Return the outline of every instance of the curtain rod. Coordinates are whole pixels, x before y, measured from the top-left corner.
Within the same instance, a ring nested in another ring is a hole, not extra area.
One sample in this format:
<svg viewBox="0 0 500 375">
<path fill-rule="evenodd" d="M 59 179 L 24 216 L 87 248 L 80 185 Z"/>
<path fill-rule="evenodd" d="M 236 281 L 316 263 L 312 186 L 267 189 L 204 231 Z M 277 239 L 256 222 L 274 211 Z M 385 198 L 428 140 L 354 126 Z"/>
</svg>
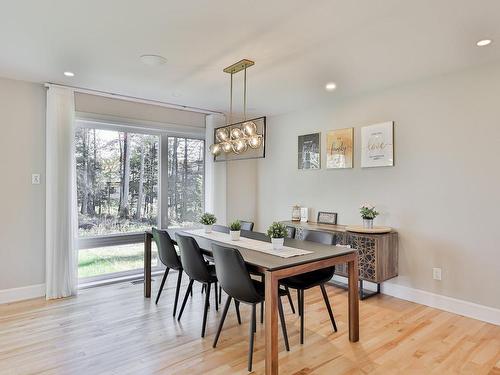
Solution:
<svg viewBox="0 0 500 375">
<path fill-rule="evenodd" d="M 202 113 L 207 114 L 224 114 L 224 113 L 201 108 L 188 106 L 148 99 L 126 95 L 103 91 L 84 88 L 80 87 L 47 82 L 44 87 L 51 87 L 49 86 L 69 88 L 73 89 L 77 92 L 111 98 L 123 100 L 145 104 L 155 105 L 173 109 Z"/>
</svg>

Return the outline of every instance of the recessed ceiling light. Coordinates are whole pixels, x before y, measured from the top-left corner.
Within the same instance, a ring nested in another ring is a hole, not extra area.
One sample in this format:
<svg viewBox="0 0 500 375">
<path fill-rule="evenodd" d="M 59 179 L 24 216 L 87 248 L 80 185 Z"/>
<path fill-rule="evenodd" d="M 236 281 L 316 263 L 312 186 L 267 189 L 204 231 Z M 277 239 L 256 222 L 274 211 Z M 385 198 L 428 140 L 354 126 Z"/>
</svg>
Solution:
<svg viewBox="0 0 500 375">
<path fill-rule="evenodd" d="M 325 85 L 325 89 L 328 91 L 332 91 L 336 89 L 337 85 L 333 82 L 330 82 Z"/>
<path fill-rule="evenodd" d="M 164 64 L 168 61 L 165 57 L 158 55 L 146 54 L 139 57 L 144 64 L 154 66 L 159 66 Z"/>
<path fill-rule="evenodd" d="M 483 39 L 485 40 L 481 40 L 476 43 L 477 46 L 482 47 L 490 45 L 492 42 L 492 40 L 488 39 Z"/>
<path fill-rule="evenodd" d="M 63 74 L 68 77 L 74 77 L 75 74 L 74 73 L 69 71 L 65 71 Z"/>
</svg>

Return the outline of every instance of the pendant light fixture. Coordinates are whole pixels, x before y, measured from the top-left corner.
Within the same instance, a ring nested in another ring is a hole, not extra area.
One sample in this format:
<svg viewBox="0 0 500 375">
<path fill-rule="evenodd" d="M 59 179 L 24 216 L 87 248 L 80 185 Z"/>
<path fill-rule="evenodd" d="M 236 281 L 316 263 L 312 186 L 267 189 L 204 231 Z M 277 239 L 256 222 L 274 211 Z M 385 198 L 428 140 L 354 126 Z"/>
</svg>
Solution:
<svg viewBox="0 0 500 375">
<path fill-rule="evenodd" d="M 248 149 L 258 149 L 263 147 L 263 143 L 264 134 L 259 134 L 258 127 L 254 121 L 247 119 L 246 107 L 247 103 L 247 68 L 252 66 L 256 63 L 250 60 L 244 59 L 224 69 L 224 72 L 230 74 L 230 108 L 228 125 L 215 129 L 215 143 L 210 146 L 211 153 L 216 157 L 224 153 L 228 154 L 231 153 L 238 155 L 245 153 Z M 242 71 L 244 72 L 244 81 L 243 110 L 244 122 L 232 123 L 233 101 L 233 75 Z"/>
</svg>

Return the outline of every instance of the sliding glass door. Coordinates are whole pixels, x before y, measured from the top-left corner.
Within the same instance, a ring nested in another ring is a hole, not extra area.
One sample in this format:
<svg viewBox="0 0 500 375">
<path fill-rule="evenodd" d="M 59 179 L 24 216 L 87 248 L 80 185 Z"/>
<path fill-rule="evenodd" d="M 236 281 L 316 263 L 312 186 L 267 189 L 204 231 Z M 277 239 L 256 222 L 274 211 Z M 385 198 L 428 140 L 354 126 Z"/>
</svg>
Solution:
<svg viewBox="0 0 500 375">
<path fill-rule="evenodd" d="M 140 273 L 143 265 L 143 231 L 154 226 L 160 226 L 160 217 L 164 226 L 193 226 L 203 211 L 204 197 L 204 140 L 173 136 L 157 131 L 129 130 L 123 127 L 104 126 L 82 121 L 77 128 L 75 140 L 79 250 L 79 282 L 88 282 Z M 156 249 L 153 244 L 153 263 L 159 268 Z M 165 190 L 167 199 L 162 201 L 162 197 L 161 190 Z"/>
</svg>

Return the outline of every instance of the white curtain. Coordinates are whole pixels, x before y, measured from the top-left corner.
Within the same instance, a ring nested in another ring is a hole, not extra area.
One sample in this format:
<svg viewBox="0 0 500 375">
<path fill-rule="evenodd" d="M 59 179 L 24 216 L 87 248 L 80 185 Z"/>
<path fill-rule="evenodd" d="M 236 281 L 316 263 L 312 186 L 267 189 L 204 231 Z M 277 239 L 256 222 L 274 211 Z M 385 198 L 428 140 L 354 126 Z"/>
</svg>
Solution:
<svg viewBox="0 0 500 375">
<path fill-rule="evenodd" d="M 77 219 L 75 158 L 74 147 L 74 92 L 70 89 L 49 85 L 47 95 L 46 132 L 46 299 L 52 299 L 66 297 L 77 294 L 77 258 L 76 237 Z"/>
<path fill-rule="evenodd" d="M 217 222 L 223 225 L 227 223 L 226 190 L 226 162 L 215 163 L 209 148 L 214 142 L 214 128 L 215 128 L 225 125 L 225 116 L 217 114 L 206 115 L 206 133 L 205 140 L 206 144 L 205 169 L 205 211 L 212 213 L 217 217 Z"/>
</svg>

